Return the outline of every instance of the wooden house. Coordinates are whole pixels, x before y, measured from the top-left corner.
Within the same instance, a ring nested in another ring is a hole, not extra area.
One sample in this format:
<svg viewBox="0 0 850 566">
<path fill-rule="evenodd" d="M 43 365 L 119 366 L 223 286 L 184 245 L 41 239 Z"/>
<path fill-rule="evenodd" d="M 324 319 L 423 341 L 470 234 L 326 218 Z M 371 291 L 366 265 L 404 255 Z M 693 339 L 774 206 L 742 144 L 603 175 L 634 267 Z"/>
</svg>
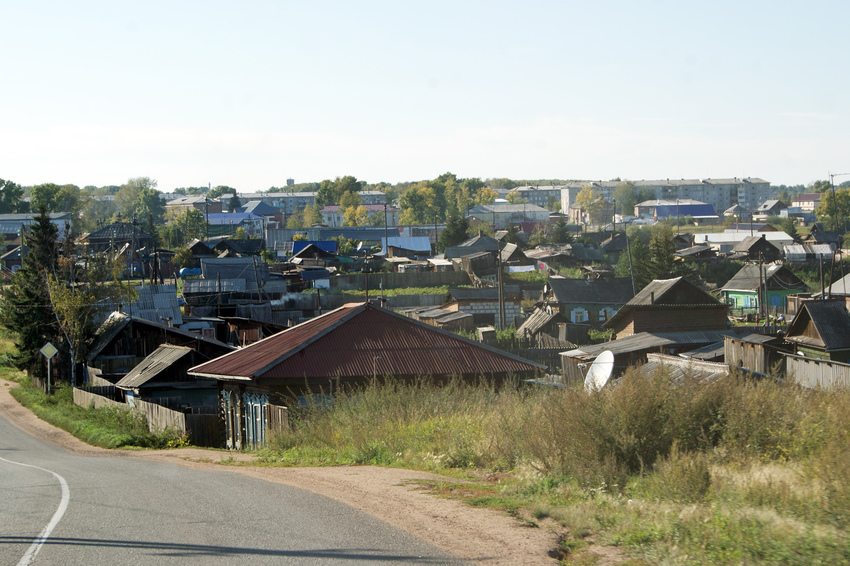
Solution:
<svg viewBox="0 0 850 566">
<path fill-rule="evenodd" d="M 757 264 L 746 264 L 721 289 L 723 299 L 731 308 L 734 314 L 758 313 L 766 295 L 768 307 L 775 312 L 785 312 L 785 296 L 807 291 L 807 285 L 785 266 L 780 264 L 761 265 Z"/>
<path fill-rule="evenodd" d="M 613 330 L 618 339 L 641 332 L 672 332 L 718 330 L 723 330 L 728 327 L 727 306 L 682 277 L 672 279 L 655 280 L 650 283 L 622 307 L 604 326 Z"/>
<path fill-rule="evenodd" d="M 118 312 L 114 312 L 101 326 L 94 343 L 86 359 L 88 374 L 115 383 L 126 375 L 162 344 L 170 344 L 192 348 L 207 358 L 211 359 L 236 349 L 219 341 L 188 331 Z"/>
<path fill-rule="evenodd" d="M 747 236 L 741 241 L 735 244 L 732 248 L 732 257 L 735 259 L 747 259 L 755 261 L 773 262 L 782 258 L 782 251 L 776 246 L 768 241 L 765 235 L 763 234 L 759 236 Z"/>
<path fill-rule="evenodd" d="M 80 241 L 87 253 L 94 253 L 106 251 L 117 251 L 128 245 L 132 251 L 151 247 L 152 237 L 140 229 L 138 224 L 123 222 L 115 222 L 101 229 L 83 236 Z"/>
<path fill-rule="evenodd" d="M 461 337 L 369 303 L 351 303 L 246 347 L 190 369 L 189 375 L 218 380 L 223 406 L 229 447 L 237 448 L 264 443 L 268 426 L 269 405 L 280 406 L 293 401 L 292 396 L 314 395 L 367 384 L 370 380 L 386 376 L 401 380 L 413 380 L 426 377 L 441 381 L 453 377 L 475 381 L 483 376 L 498 382 L 511 377 L 533 377 L 546 368 L 540 365 Z"/>
<path fill-rule="evenodd" d="M 123 391 L 128 404 L 135 406 L 136 399 L 171 406 L 208 406 L 217 404 L 217 383 L 213 380 L 201 379 L 188 375 L 188 369 L 209 359 L 190 347 L 162 344 L 138 364 L 125 376 L 114 385 Z"/>
<path fill-rule="evenodd" d="M 468 313 L 473 315 L 473 325 L 478 326 L 491 325 L 500 327 L 500 313 L 498 291 L 497 287 L 487 287 L 485 288 L 452 288 L 448 290 L 447 301 L 441 308 L 451 311 Z M 521 297 L 505 293 L 505 314 L 506 320 L 505 328 L 522 318 Z"/>
<path fill-rule="evenodd" d="M 847 363 L 850 359 L 850 317 L 843 300 L 813 300 L 803 302 L 797 314 L 789 325 L 786 334 L 786 341 L 794 345 L 795 353 L 801 355 L 812 358 Z"/>
<path fill-rule="evenodd" d="M 563 313 L 571 323 L 585 323 L 596 329 L 601 328 L 603 323 L 609 319 L 634 296 L 631 280 L 627 278 L 572 279 L 552 277 L 547 281 L 547 287 L 542 297 L 542 302 L 556 311 Z"/>
</svg>

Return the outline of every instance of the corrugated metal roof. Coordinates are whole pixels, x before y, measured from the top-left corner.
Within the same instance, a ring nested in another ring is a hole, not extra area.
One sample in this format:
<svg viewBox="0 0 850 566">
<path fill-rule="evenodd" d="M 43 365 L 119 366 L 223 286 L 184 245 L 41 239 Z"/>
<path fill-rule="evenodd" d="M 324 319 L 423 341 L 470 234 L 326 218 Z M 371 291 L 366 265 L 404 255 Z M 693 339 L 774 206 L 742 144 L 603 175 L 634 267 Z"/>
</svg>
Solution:
<svg viewBox="0 0 850 566">
<path fill-rule="evenodd" d="M 163 344 L 136 366 L 125 376 L 121 380 L 116 383 L 117 387 L 130 389 L 140 387 L 163 372 L 168 370 L 173 364 L 185 356 L 191 356 L 193 351 L 191 348 L 167 344 Z"/>
<path fill-rule="evenodd" d="M 674 356 L 653 353 L 647 355 L 647 362 L 636 370 L 642 375 L 648 376 L 653 374 L 657 371 L 664 371 L 673 382 L 680 382 L 686 377 L 700 381 L 710 381 L 728 375 L 730 367 L 726 364 L 692 360 Z"/>
<path fill-rule="evenodd" d="M 243 279 L 214 279 L 185 279 L 183 282 L 183 293 L 187 294 L 229 292 L 244 292 L 246 289 L 246 281 Z"/>
<path fill-rule="evenodd" d="M 662 333 L 656 333 L 642 332 L 604 343 L 584 346 L 561 353 L 561 356 L 589 361 L 595 359 L 602 351 L 609 350 L 616 355 L 627 354 L 633 352 L 669 346 L 695 344 L 709 345 L 724 340 L 725 336 L 737 336 L 750 333 L 749 329 L 744 328 L 740 329 L 729 329 L 721 331 L 693 331 Z"/>
<path fill-rule="evenodd" d="M 349 304 L 237 351 L 192 368 L 190 374 L 221 379 L 315 378 L 372 376 L 374 371 L 381 375 L 407 376 L 530 373 L 544 368 L 540 365 L 472 341 L 371 304 Z"/>
<path fill-rule="evenodd" d="M 138 293 L 137 300 L 127 306 L 127 312 L 133 316 L 160 323 L 166 323 L 169 319 L 173 325 L 178 326 L 183 324 L 182 315 L 177 299 L 176 286 L 172 284 L 164 284 L 162 285 L 153 285 L 139 286 L 135 288 Z"/>
</svg>

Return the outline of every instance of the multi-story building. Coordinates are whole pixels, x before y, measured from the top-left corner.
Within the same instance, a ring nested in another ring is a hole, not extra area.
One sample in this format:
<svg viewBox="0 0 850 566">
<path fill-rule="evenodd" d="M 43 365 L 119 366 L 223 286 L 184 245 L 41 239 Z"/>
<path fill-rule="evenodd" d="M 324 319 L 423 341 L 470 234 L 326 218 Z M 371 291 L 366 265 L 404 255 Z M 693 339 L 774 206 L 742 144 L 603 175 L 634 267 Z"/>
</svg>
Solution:
<svg viewBox="0 0 850 566">
<path fill-rule="evenodd" d="M 655 199 L 674 201 L 678 199 L 690 199 L 712 205 L 715 211 L 723 211 L 735 205 L 739 205 L 749 210 L 756 210 L 759 205 L 770 197 L 770 183 L 762 179 L 749 177 L 748 178 L 714 179 L 685 179 L 645 180 L 633 181 L 639 188 L 652 190 Z M 575 181 L 562 188 L 561 193 L 561 203 L 562 211 L 567 211 L 573 205 L 578 194 L 586 185 L 598 191 L 604 200 L 610 202 L 619 181 Z"/>
<path fill-rule="evenodd" d="M 550 201 L 560 203 L 561 199 L 561 192 L 564 186 L 551 186 L 527 186 L 517 187 L 511 190 L 516 191 L 520 198 L 526 202 L 540 207 L 548 209 Z"/>
<path fill-rule="evenodd" d="M 286 216 L 293 214 L 302 210 L 307 206 L 314 206 L 317 194 L 317 191 L 305 191 L 303 192 L 254 193 L 248 194 L 238 194 L 240 200 L 260 200 L 268 204 L 277 208 Z M 361 204 L 370 205 L 384 204 L 386 197 L 385 193 L 378 191 L 360 191 L 359 194 L 361 200 Z"/>
</svg>

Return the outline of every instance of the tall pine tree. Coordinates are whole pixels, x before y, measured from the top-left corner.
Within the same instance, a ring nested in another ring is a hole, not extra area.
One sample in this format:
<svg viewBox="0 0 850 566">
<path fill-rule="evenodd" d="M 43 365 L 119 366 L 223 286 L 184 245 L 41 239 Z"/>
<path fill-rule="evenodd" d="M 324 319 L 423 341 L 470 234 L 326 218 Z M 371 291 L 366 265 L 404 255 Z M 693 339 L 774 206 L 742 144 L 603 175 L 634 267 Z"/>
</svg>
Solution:
<svg viewBox="0 0 850 566">
<path fill-rule="evenodd" d="M 58 324 L 51 305 L 47 275 L 55 273 L 58 266 L 58 229 L 52 223 L 45 207 L 41 206 L 35 221 L 22 235 L 22 268 L 12 275 L 11 283 L 0 293 L 0 323 L 15 335 L 17 352 L 13 361 L 18 368 L 37 373 L 43 359 L 39 351 L 48 341 L 60 348 Z"/>
</svg>

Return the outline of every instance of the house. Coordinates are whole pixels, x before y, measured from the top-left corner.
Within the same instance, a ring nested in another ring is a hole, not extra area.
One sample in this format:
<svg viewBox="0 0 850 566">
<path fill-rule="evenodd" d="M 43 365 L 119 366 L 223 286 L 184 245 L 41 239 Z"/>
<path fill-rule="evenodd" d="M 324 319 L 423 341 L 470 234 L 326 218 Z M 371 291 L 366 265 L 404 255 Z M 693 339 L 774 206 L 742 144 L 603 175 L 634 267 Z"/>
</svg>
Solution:
<svg viewBox="0 0 850 566">
<path fill-rule="evenodd" d="M 708 244 L 720 253 L 725 254 L 730 254 L 735 246 L 746 238 L 757 235 L 754 231 L 751 235 L 750 231 L 736 231 L 732 232 L 712 233 L 699 234 L 695 235 L 694 245 L 701 243 Z M 767 231 L 758 233 L 759 236 L 763 236 L 766 240 L 781 250 L 784 245 L 789 245 L 795 243 L 793 238 L 783 231 Z"/>
<path fill-rule="evenodd" d="M 205 195 L 190 195 L 180 197 L 167 201 L 165 205 L 167 211 L 175 210 L 180 211 L 196 210 L 205 213 L 221 213 L 223 208 L 222 202 L 217 199 L 207 199 Z"/>
<path fill-rule="evenodd" d="M 841 248 L 842 241 L 842 237 L 838 232 L 825 230 L 820 222 L 813 224 L 810 232 L 803 241 L 803 243 L 810 244 L 827 244 L 831 246 L 833 250 Z"/>
<path fill-rule="evenodd" d="M 291 402 L 293 396 L 315 395 L 363 385 L 376 378 L 387 376 L 406 381 L 427 378 L 443 381 L 454 377 L 466 380 L 488 378 L 498 383 L 506 379 L 532 377 L 544 370 L 543 366 L 461 337 L 369 303 L 351 303 L 236 351 L 191 368 L 188 374 L 218 381 L 226 424 L 228 447 L 239 448 L 264 442 L 268 425 L 266 414 L 270 405 L 283 405 Z"/>
<path fill-rule="evenodd" d="M 562 370 L 566 382 L 583 382 L 584 376 L 581 366 L 589 365 L 605 350 L 611 351 L 614 356 L 614 376 L 618 375 L 630 367 L 647 363 L 647 355 L 651 353 L 660 353 L 675 355 L 723 342 L 726 336 L 737 336 L 751 333 L 750 329 L 743 327 L 720 330 L 665 332 L 641 332 L 599 344 L 581 346 L 561 353 Z"/>
<path fill-rule="evenodd" d="M 746 264 L 721 289 L 723 299 L 732 309 L 732 314 L 739 313 L 743 314 L 760 312 L 766 296 L 766 303 L 772 312 L 785 312 L 785 296 L 807 291 L 807 285 L 785 266 L 780 264 Z"/>
<path fill-rule="evenodd" d="M 28 246 L 19 246 L 14 247 L 10 250 L 0 256 L 0 263 L 1 261 L 3 270 L 13 273 L 19 270 L 22 266 L 23 257 L 28 251 Z"/>
<path fill-rule="evenodd" d="M 447 301 L 441 308 L 450 311 L 463 312 L 473 315 L 473 325 L 478 326 L 492 325 L 500 329 L 501 323 L 498 288 L 494 287 L 484 288 L 449 288 L 447 296 Z M 504 296 L 505 316 L 505 328 L 522 319 L 521 298 L 517 296 Z"/>
<path fill-rule="evenodd" d="M 728 327 L 727 306 L 682 277 L 663 280 L 653 280 L 613 315 L 603 326 L 614 331 L 617 339 L 642 332 L 722 331 Z"/>
<path fill-rule="evenodd" d="M 538 307 L 531 313 L 517 330 L 516 335 L 521 338 L 528 340 L 537 348 L 572 348 L 576 346 L 568 340 L 569 334 L 570 321 L 563 313 L 548 309 Z"/>
<path fill-rule="evenodd" d="M 792 199 L 791 206 L 800 208 L 803 213 L 813 213 L 818 207 L 821 201 L 822 193 L 803 193 L 796 196 Z"/>
<path fill-rule="evenodd" d="M 151 247 L 152 237 L 140 229 L 138 223 L 116 222 L 101 229 L 82 236 L 80 242 L 84 247 L 87 253 L 94 253 L 108 251 L 117 251 L 128 245 L 130 250 L 137 250 Z"/>
<path fill-rule="evenodd" d="M 717 257 L 716 251 L 706 244 L 698 244 L 693 246 L 679 250 L 674 253 L 675 257 L 684 261 L 691 261 L 698 262 L 711 260 Z"/>
<path fill-rule="evenodd" d="M 603 323 L 609 319 L 635 295 L 630 278 L 575 279 L 549 277 L 541 302 L 551 306 L 553 310 L 563 313 L 573 323 L 586 323 L 596 329 L 601 329 Z"/>
<path fill-rule="evenodd" d="M 754 217 L 759 218 L 766 219 L 772 216 L 779 216 L 782 210 L 787 208 L 781 201 L 774 199 L 770 199 L 763 202 L 754 212 Z"/>
<path fill-rule="evenodd" d="M 238 212 L 228 213 L 211 213 L 206 214 L 207 230 L 208 235 L 213 236 L 233 236 L 240 227 L 250 236 L 261 238 L 265 235 L 265 217 L 249 213 L 242 213 Z"/>
<path fill-rule="evenodd" d="M 28 226 L 37 223 L 38 214 L 26 213 L 6 213 L 0 215 L 0 235 L 2 235 L 2 241 L 14 241 L 20 239 L 22 227 L 25 231 Z M 66 225 L 70 225 L 73 217 L 71 213 L 63 212 L 52 212 L 48 214 L 50 222 L 56 227 L 60 237 L 64 233 Z"/>
<path fill-rule="evenodd" d="M 491 223 L 495 229 L 505 229 L 514 224 L 518 225 L 523 222 L 546 223 L 549 219 L 550 210 L 533 204 L 522 204 L 495 203 L 477 205 L 469 210 L 469 216 L 484 222 Z"/>
<path fill-rule="evenodd" d="M 474 253 L 484 251 L 496 253 L 501 248 L 500 244 L 498 240 L 489 236 L 483 235 L 480 231 L 478 235 L 463 242 L 455 246 L 446 247 L 445 252 L 445 259 L 450 260 Z"/>
<path fill-rule="evenodd" d="M 217 404 L 217 383 L 213 380 L 196 378 L 187 374 L 188 369 L 209 359 L 190 347 L 162 344 L 114 385 L 123 391 L 128 405 L 134 406 L 137 399 L 173 407 L 175 403 L 183 407 L 190 406 L 208 406 Z"/>
<path fill-rule="evenodd" d="M 282 219 L 283 215 L 280 210 L 260 200 L 252 200 L 237 208 L 234 212 L 250 214 L 261 217 L 265 219 L 265 224 L 267 229 L 277 229 L 282 227 Z"/>
<path fill-rule="evenodd" d="M 429 258 L 432 254 L 431 243 L 429 237 L 425 236 L 410 236 L 406 237 L 390 237 L 381 239 L 381 247 L 387 257 Z M 387 244 L 389 244 L 389 251 L 387 252 Z"/>
<path fill-rule="evenodd" d="M 788 327 L 785 339 L 794 346 L 796 354 L 816 359 L 826 360 L 845 363 L 850 362 L 850 317 L 843 300 L 812 300 L 802 302 L 800 309 Z"/>
<path fill-rule="evenodd" d="M 212 338 L 156 322 L 124 314 L 116 311 L 111 314 L 98 330 L 96 339 L 86 358 L 86 369 L 90 377 L 97 377 L 115 383 L 125 376 L 148 356 L 163 344 L 190 347 L 209 359 L 234 351 L 233 347 Z"/>
<path fill-rule="evenodd" d="M 776 261 L 782 258 L 782 252 L 780 248 L 768 241 L 763 233 L 759 236 L 747 236 L 732 247 L 732 259 L 748 260 L 770 262 Z"/>
</svg>

